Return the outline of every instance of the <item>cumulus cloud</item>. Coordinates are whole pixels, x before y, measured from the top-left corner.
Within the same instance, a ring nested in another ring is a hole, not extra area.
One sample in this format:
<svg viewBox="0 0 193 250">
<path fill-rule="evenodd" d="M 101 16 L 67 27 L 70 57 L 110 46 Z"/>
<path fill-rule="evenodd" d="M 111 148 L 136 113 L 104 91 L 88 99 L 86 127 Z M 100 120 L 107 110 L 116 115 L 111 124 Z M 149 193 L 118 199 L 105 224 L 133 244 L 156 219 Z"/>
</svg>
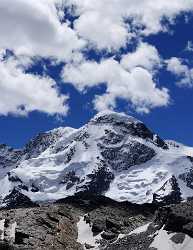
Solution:
<svg viewBox="0 0 193 250">
<path fill-rule="evenodd" d="M 116 98 L 122 98 L 131 103 L 134 108 L 139 112 L 143 112 L 148 113 L 151 109 L 156 107 L 167 106 L 169 102 L 169 94 L 167 88 L 159 88 L 154 80 L 153 73 L 148 70 L 153 68 L 160 59 L 154 56 L 158 54 L 155 48 L 149 47 L 149 57 L 143 58 L 144 53 L 140 53 L 144 46 L 149 46 L 145 44 L 141 44 L 137 50 L 132 54 L 124 55 L 120 63 L 112 58 L 103 60 L 99 63 L 92 61 L 83 61 L 79 64 L 70 64 L 65 67 L 63 71 L 63 77 L 64 81 L 71 82 L 75 87 L 81 91 L 85 90 L 89 87 L 95 86 L 101 83 L 106 83 L 107 89 L 105 94 L 101 96 L 96 96 L 94 103 L 96 109 L 99 110 L 112 109 L 116 107 Z M 136 62 L 136 58 L 141 59 L 141 64 Z M 127 60 L 132 57 L 131 61 Z"/>
<path fill-rule="evenodd" d="M 120 48 L 121 47 L 125 47 L 127 41 L 132 35 L 128 32 L 125 24 L 120 20 L 113 20 L 112 18 L 104 17 L 102 13 L 95 11 L 88 11 L 80 16 L 75 23 L 75 28 L 80 35 L 85 39 L 89 41 L 92 45 L 97 47 L 99 49 L 105 49 L 109 50 L 113 49 L 116 50 Z"/>
<path fill-rule="evenodd" d="M 160 66 L 161 66 L 161 61 L 160 56 L 156 48 L 153 46 L 146 43 L 140 43 L 136 51 L 133 52 L 123 56 L 121 62 L 122 66 L 126 69 L 129 70 L 137 66 L 143 67 L 150 71 L 151 71 Z"/>
<path fill-rule="evenodd" d="M 183 63 L 182 59 L 175 57 L 173 57 L 166 61 L 167 65 L 167 70 L 176 76 L 176 77 L 180 79 L 177 81 L 177 85 L 183 87 L 181 86 L 189 87 L 193 87 L 193 68 L 189 68 L 186 64 Z"/>
<path fill-rule="evenodd" d="M 177 15 L 183 12 L 193 10 L 193 2 L 189 1 L 173 0 L 174 1 L 161 0 L 156 3 L 152 0 L 143 1 L 139 0 L 119 0 L 121 1 L 113 0 L 54 0 L 32 0 L 28 1 L 22 0 L 0 0 L 0 29 L 1 33 L 0 42 L 0 48 L 4 48 L 12 50 L 17 54 L 26 54 L 31 56 L 54 57 L 63 60 L 68 60 L 73 57 L 73 53 L 79 51 L 87 46 L 87 41 L 93 46 L 99 49 L 117 50 L 121 47 L 124 47 L 130 39 L 132 37 L 143 35 L 148 35 L 166 29 L 162 21 L 164 17 L 171 23 Z M 66 18 L 64 11 L 67 8 L 70 13 L 76 17 L 72 28 Z M 64 22 L 60 22 L 62 18 Z"/>
<path fill-rule="evenodd" d="M 1 33 L 0 40 L 0 48 L 12 50 L 17 55 L 48 57 L 56 58 L 60 60 L 68 60 L 72 57 L 73 53 L 80 50 L 85 45 L 84 41 L 78 38 L 76 32 L 72 29 L 71 29 L 67 23 L 60 23 L 54 3 L 49 0 L 32 0 L 28 1 L 22 0 L 0 0 L 0 29 Z"/>
<path fill-rule="evenodd" d="M 166 25 L 164 25 L 163 18 L 172 23 L 177 15 L 183 12 L 193 10 L 193 2 L 191 1 L 171 0 L 173 1 L 163 0 L 159 1 L 149 0 L 144 1 L 138 0 L 132 1 L 134 0 L 96 0 L 64 0 L 65 4 L 72 5 L 75 7 L 75 15 L 79 17 L 75 22 L 75 29 L 80 36 L 94 44 L 99 49 L 110 49 L 115 50 L 125 45 L 128 40 L 132 37 L 144 35 L 154 34 L 167 29 Z"/>
<path fill-rule="evenodd" d="M 57 89 L 56 85 L 54 81 L 48 77 L 42 77 L 24 72 L 24 70 L 21 60 L 19 63 L 15 58 L 10 58 L 6 60 L 0 60 L 0 115 L 6 115 L 10 114 L 19 115 L 26 115 L 32 111 L 38 111 L 45 112 L 51 115 L 56 114 L 66 114 L 68 110 L 68 106 L 66 105 L 66 101 L 68 97 L 64 95 L 60 95 Z"/>
<path fill-rule="evenodd" d="M 52 61 L 65 62 L 65 67 L 63 71 L 63 81 L 69 81 L 81 91 L 104 82 L 108 86 L 105 95 L 97 96 L 93 102 L 97 110 L 102 110 L 106 108 L 116 108 L 116 98 L 120 97 L 131 103 L 136 110 L 142 112 L 149 112 L 152 108 L 169 105 L 169 94 L 167 89 L 159 87 L 155 80 L 156 71 L 163 64 L 158 51 L 152 46 L 142 42 L 144 36 L 168 30 L 162 19 L 166 19 L 169 23 L 173 23 L 178 14 L 193 10 L 193 1 L 169 0 L 156 1 L 150 0 L 143 1 L 139 0 L 60 0 L 0 0 L 0 7 L 0 93 L 0 113 L 5 115 L 9 113 L 22 114 L 37 110 L 53 114 L 57 113 L 66 114 L 68 108 L 65 102 L 67 97 L 60 94 L 56 83 L 48 77 L 35 75 L 25 72 L 35 57 L 42 58 L 48 58 Z M 86 61 L 83 57 L 83 50 L 85 54 L 91 48 L 95 50 L 107 50 L 115 54 L 120 53 L 120 48 L 125 47 L 131 42 L 134 37 L 139 44 L 137 50 L 123 55 L 120 62 L 116 61 L 113 57 L 102 60 L 98 63 L 94 61 Z M 12 51 L 17 59 L 4 60 L 3 52 L 7 49 Z M 182 82 L 186 85 L 190 78 L 191 69 L 185 69 L 181 75 L 185 76 Z M 69 18 L 70 13 L 75 18 Z"/>
</svg>

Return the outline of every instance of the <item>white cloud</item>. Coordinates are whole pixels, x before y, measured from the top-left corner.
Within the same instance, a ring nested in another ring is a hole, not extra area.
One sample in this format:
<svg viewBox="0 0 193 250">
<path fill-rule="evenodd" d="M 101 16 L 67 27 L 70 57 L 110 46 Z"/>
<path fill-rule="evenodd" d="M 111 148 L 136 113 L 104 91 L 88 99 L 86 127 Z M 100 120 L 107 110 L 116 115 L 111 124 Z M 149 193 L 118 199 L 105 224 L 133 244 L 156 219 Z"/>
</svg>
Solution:
<svg viewBox="0 0 193 250">
<path fill-rule="evenodd" d="M 179 14 L 184 12 L 193 10 L 193 1 L 185 0 L 187 1 L 175 0 L 170 1 L 166 0 L 155 1 L 153 0 L 140 1 L 142 0 L 110 0 L 66 0 L 64 4 L 73 4 L 76 8 L 76 13 L 79 17 L 75 23 L 75 29 L 80 36 L 94 44 L 99 49 L 107 48 L 108 49 L 116 50 L 125 45 L 130 38 L 130 37 L 144 35 L 155 34 L 161 31 L 166 31 L 167 27 L 163 22 L 163 18 L 167 19 L 170 23 L 174 22 L 175 17 Z M 129 18 L 130 23 L 126 22 Z"/>
<path fill-rule="evenodd" d="M 177 57 L 173 57 L 168 60 L 166 60 L 167 66 L 167 70 L 177 76 L 177 77 L 181 80 L 177 81 L 177 85 L 182 87 L 183 86 L 189 87 L 193 87 L 193 68 L 189 68 L 187 65 L 183 64 L 182 59 L 176 58 Z"/>
<path fill-rule="evenodd" d="M 68 97 L 64 95 L 59 94 L 54 81 L 47 77 L 41 77 L 37 75 L 28 74 L 23 71 L 23 67 L 21 61 L 19 62 L 15 59 L 11 58 L 5 61 L 0 60 L 0 115 L 6 115 L 10 114 L 19 115 L 26 115 L 32 111 L 38 111 L 45 112 L 51 115 L 56 114 L 66 114 L 68 110 L 68 106 L 65 103 Z"/>
<path fill-rule="evenodd" d="M 186 51 L 193 52 L 193 45 L 192 41 L 188 41 L 185 49 Z"/>
<path fill-rule="evenodd" d="M 168 60 L 166 60 L 167 64 L 167 67 L 168 71 L 169 71 L 176 74 L 176 75 L 180 76 L 184 74 L 188 71 L 188 67 L 187 66 L 182 64 L 182 62 L 179 58 L 173 57 Z"/>
<path fill-rule="evenodd" d="M 87 90 L 85 88 L 96 86 L 101 83 L 106 83 L 107 87 L 106 93 L 101 96 L 96 96 L 94 102 L 96 110 L 104 110 L 110 108 L 114 108 L 116 105 L 116 98 L 122 98 L 131 103 L 134 108 L 139 112 L 143 112 L 148 113 L 152 108 L 166 106 L 169 104 L 169 94 L 167 88 L 158 88 L 153 78 L 153 72 L 147 71 L 156 65 L 159 60 L 151 60 L 155 57 L 148 56 L 143 62 L 143 53 L 140 52 L 143 45 L 141 45 L 134 54 L 142 56 L 142 66 L 135 64 L 135 56 L 133 58 L 130 65 L 125 64 L 126 62 L 125 58 L 133 57 L 129 54 L 124 56 L 124 60 L 119 63 L 112 58 L 103 60 L 99 63 L 92 61 L 84 61 L 79 64 L 70 64 L 65 67 L 63 71 L 63 77 L 64 81 L 71 82 L 75 87 L 81 91 Z M 156 49 L 151 49 L 155 55 Z M 127 68 L 128 65 L 129 71 Z"/>
<path fill-rule="evenodd" d="M 89 41 L 95 48 L 95 44 L 96 45 L 98 49 L 105 49 L 109 50 L 113 49 L 116 50 L 120 48 L 125 46 L 127 41 L 131 36 L 131 35 L 127 30 L 126 25 L 120 20 L 114 20 L 111 18 L 106 17 L 101 13 L 97 11 L 89 11 L 81 15 L 75 23 L 75 28 L 80 35 L 85 39 Z"/>
<path fill-rule="evenodd" d="M 139 0 L 110 0 L 37 0 L 32 0 L 28 1 L 24 0 L 0 0 L 0 29 L 1 33 L 0 42 L 0 48 L 5 48 L 13 50 L 17 54 L 26 54 L 31 56 L 54 57 L 60 60 L 68 60 L 72 58 L 74 52 L 78 52 L 90 42 L 90 46 L 95 46 L 99 49 L 117 50 L 121 47 L 125 46 L 129 39 L 134 36 L 147 35 L 158 32 L 165 29 L 162 21 L 163 17 L 172 22 L 177 15 L 183 12 L 193 10 L 193 0 L 188 1 L 175 0 L 171 1 L 165 0 L 158 1 L 150 0 L 143 1 Z M 63 8 L 68 7 L 73 13 L 78 16 L 74 23 L 74 30 L 69 26 L 68 21 L 61 23 L 61 16 L 64 20 Z M 129 24 L 127 21 L 128 19 L 132 21 Z M 76 8 L 71 8 L 73 4 Z"/>
<path fill-rule="evenodd" d="M 137 66 L 143 67 L 151 71 L 152 70 L 156 67 L 159 67 L 161 64 L 161 60 L 158 52 L 156 48 L 153 46 L 146 43 L 140 43 L 136 51 L 132 53 L 128 53 L 128 54 L 123 56 L 121 62 L 122 66 L 126 69 L 129 70 Z"/>
<path fill-rule="evenodd" d="M 178 0 L 161 0 L 156 2 L 152 0 L 143 1 L 139 0 L 54 0 L 0 0 L 0 52 L 8 48 L 16 55 L 17 60 L 2 61 L 4 55 L 0 53 L 0 114 L 14 113 L 19 114 L 25 114 L 33 110 L 39 110 L 50 114 L 59 113 L 66 114 L 67 106 L 62 104 L 66 100 L 66 96 L 60 96 L 53 80 L 49 78 L 25 73 L 24 69 L 32 63 L 34 57 L 48 58 L 53 61 L 63 61 L 67 63 L 64 69 L 64 80 L 69 81 L 81 91 L 89 87 L 95 86 L 102 82 L 107 83 L 107 92 L 101 96 L 96 96 L 94 101 L 95 107 L 99 110 L 109 107 L 115 108 L 117 97 L 122 97 L 133 105 L 136 110 L 146 112 L 155 107 L 166 106 L 169 101 L 169 95 L 167 89 L 158 87 L 153 76 L 162 63 L 162 61 L 156 49 L 152 46 L 141 42 L 135 52 L 124 55 L 119 64 L 114 58 L 109 58 L 98 63 L 94 61 L 85 61 L 81 52 L 89 47 L 100 50 L 106 49 L 112 52 L 120 52 L 120 48 L 126 46 L 134 36 L 138 42 L 150 34 L 155 34 L 166 29 L 162 21 L 165 17 L 171 24 L 177 15 L 184 12 L 193 10 L 193 0 L 184 1 Z M 60 22 L 66 18 L 62 10 L 67 7 L 77 17 L 71 28 L 70 21 Z M 190 78 L 191 68 L 181 74 L 185 75 L 184 84 Z M 25 106 L 25 110 L 19 108 Z"/>
<path fill-rule="evenodd" d="M 0 39 L 0 48 L 13 50 L 15 54 L 20 55 L 50 57 L 54 57 L 60 60 L 68 60 L 73 57 L 73 52 L 79 51 L 85 44 L 85 42 L 77 37 L 76 32 L 69 27 L 67 23 L 61 24 L 53 1 L 49 0 L 32 0 L 28 1 L 24 0 L 0 0 L 0 30 L 1 34 Z"/>
<path fill-rule="evenodd" d="M 112 109 L 116 108 L 116 98 L 117 96 L 112 93 L 106 93 L 102 95 L 96 95 L 94 100 L 93 101 L 94 106 L 97 111 L 114 110 Z"/>
</svg>

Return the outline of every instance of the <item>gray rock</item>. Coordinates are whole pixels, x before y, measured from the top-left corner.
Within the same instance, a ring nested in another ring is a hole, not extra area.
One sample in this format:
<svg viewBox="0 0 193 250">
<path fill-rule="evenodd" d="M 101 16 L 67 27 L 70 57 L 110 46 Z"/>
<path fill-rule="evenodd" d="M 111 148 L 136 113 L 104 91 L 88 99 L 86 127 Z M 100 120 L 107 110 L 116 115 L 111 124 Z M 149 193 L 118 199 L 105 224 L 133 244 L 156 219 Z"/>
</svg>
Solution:
<svg viewBox="0 0 193 250">
<path fill-rule="evenodd" d="M 106 224 L 104 219 L 96 219 L 93 221 L 92 228 L 92 232 L 95 233 L 99 233 L 106 229 Z"/>
<path fill-rule="evenodd" d="M 123 225 L 122 221 L 120 219 L 119 221 L 115 220 L 112 218 L 107 218 L 106 221 L 106 225 L 107 229 L 112 228 L 121 229 L 121 228 Z"/>
<path fill-rule="evenodd" d="M 24 249 L 28 250 L 45 249 L 51 250 L 52 249 L 83 250 L 83 247 L 77 241 L 77 226 L 78 217 L 76 213 L 72 214 L 71 209 L 65 206 L 53 205 L 48 206 L 29 208 L 23 208 L 8 210 L 4 210 L 0 211 L 0 219 L 5 219 L 4 228 L 4 234 L 3 236 L 4 240 L 0 249 L 4 249 L 5 244 L 5 249 L 24 250 Z"/>
<path fill-rule="evenodd" d="M 103 239 L 110 240 L 117 238 L 118 235 L 114 233 L 110 232 L 106 232 L 106 231 L 102 233 L 101 236 Z"/>
<path fill-rule="evenodd" d="M 95 248 L 95 247 L 89 244 L 85 243 L 85 248 L 87 249 L 91 249 Z"/>
<path fill-rule="evenodd" d="M 183 233 L 177 233 L 171 237 L 170 240 L 177 244 L 182 244 L 184 242 L 185 238 L 185 234 Z"/>
</svg>

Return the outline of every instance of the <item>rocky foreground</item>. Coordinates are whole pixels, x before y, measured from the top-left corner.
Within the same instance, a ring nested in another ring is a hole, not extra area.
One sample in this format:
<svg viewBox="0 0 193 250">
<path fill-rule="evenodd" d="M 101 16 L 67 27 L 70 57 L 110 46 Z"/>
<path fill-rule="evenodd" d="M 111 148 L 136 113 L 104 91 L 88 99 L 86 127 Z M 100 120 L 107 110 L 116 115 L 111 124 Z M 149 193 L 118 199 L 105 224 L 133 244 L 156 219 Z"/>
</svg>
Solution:
<svg viewBox="0 0 193 250">
<path fill-rule="evenodd" d="M 119 203 L 103 196 L 79 195 L 61 200 L 54 204 L 38 205 L 34 207 L 0 210 L 0 249 L 20 249 L 24 250 L 37 249 L 52 249 L 81 250 L 86 249 L 133 250 L 180 249 L 191 250 L 193 245 L 193 206 L 193 202 L 190 201 L 174 205 L 164 206 L 159 208 L 154 204 L 145 204 L 141 205 L 124 202 Z"/>
</svg>

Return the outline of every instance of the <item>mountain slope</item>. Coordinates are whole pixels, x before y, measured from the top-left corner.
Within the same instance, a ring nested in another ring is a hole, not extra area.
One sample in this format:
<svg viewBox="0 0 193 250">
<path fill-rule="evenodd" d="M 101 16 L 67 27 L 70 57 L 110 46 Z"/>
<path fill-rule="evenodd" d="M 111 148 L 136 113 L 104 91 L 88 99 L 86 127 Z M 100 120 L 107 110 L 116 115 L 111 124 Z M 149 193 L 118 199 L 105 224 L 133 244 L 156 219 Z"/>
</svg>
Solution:
<svg viewBox="0 0 193 250">
<path fill-rule="evenodd" d="M 65 128 L 61 128 L 39 135 L 30 141 L 23 150 L 19 151 L 21 155 L 16 165 L 7 168 L 7 173 L 1 176 L 0 182 L 1 186 L 0 194 L 2 201 L 2 205 L 6 206 L 5 200 L 7 195 L 11 195 L 12 191 L 16 189 L 28 197 L 33 201 L 51 201 L 66 197 L 81 192 L 89 192 L 97 194 L 102 194 L 118 201 L 128 200 L 136 203 L 155 202 L 159 202 L 167 204 L 171 197 L 173 202 L 178 202 L 183 199 L 193 196 L 193 190 L 192 183 L 193 179 L 192 158 L 187 156 L 185 151 L 166 142 L 156 135 L 141 122 L 132 117 L 113 112 L 102 112 L 97 115 L 87 124 L 79 129 Z M 0 165 L 1 169 L 4 165 Z"/>
</svg>

